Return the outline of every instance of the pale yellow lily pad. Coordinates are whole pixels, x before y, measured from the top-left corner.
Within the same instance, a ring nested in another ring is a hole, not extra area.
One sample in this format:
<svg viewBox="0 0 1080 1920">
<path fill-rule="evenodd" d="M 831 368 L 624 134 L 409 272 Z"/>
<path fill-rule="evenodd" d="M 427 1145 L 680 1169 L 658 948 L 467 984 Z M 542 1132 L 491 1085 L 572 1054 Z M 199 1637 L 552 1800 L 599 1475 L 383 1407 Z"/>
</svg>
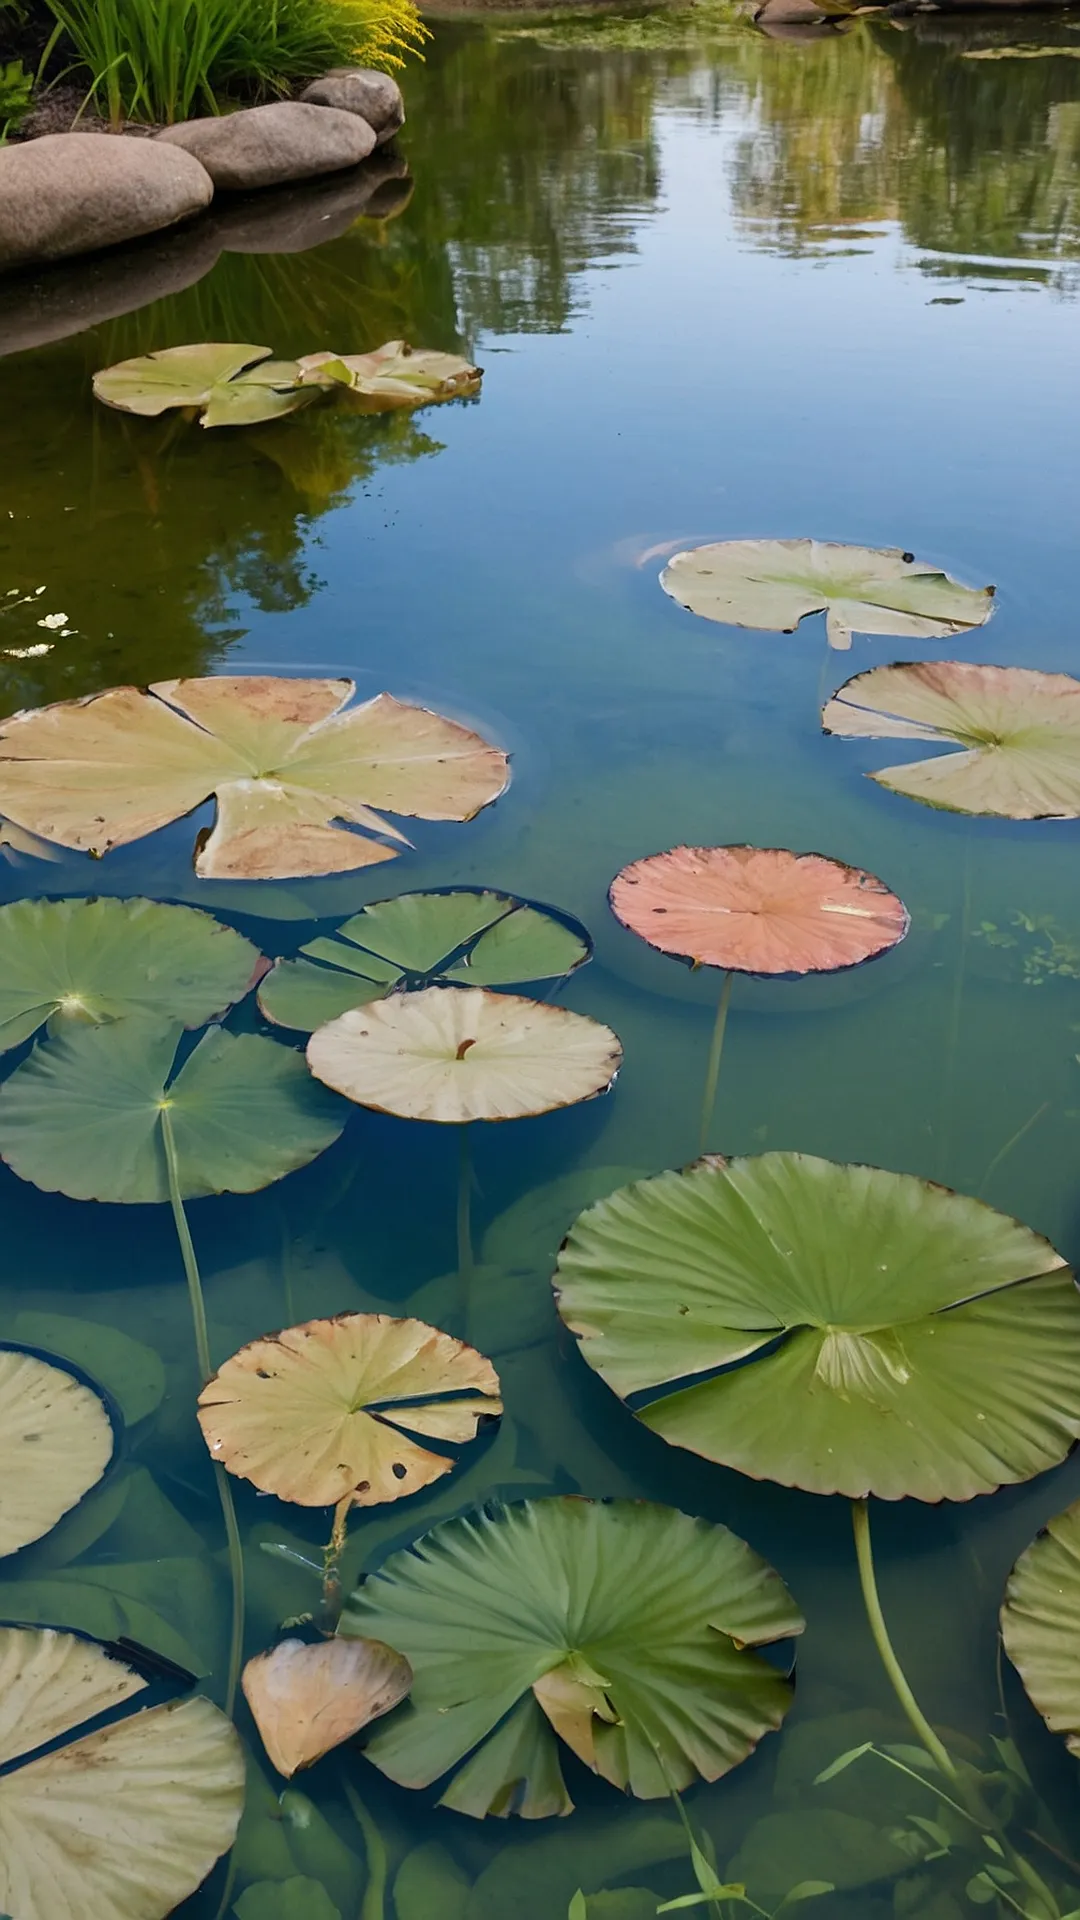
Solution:
<svg viewBox="0 0 1080 1920">
<path fill-rule="evenodd" d="M 0 1349 L 0 1556 L 11 1554 L 48 1533 L 102 1477 L 113 1456 L 115 1441 L 109 1414 L 100 1397 L 72 1373 L 18 1348 Z"/>
<path fill-rule="evenodd" d="M 400 407 L 415 407 L 478 393 L 483 372 L 461 356 L 438 351 L 412 349 L 404 340 L 394 340 L 366 354 L 315 353 L 302 357 L 297 366 L 300 381 L 317 386 L 342 386 L 361 398 L 370 411 L 391 410 Z"/>
<path fill-rule="evenodd" d="M 413 1672 L 407 1660 L 381 1641 L 358 1639 L 333 1639 L 312 1645 L 290 1638 L 246 1663 L 242 1677 L 243 1691 L 274 1769 L 287 1778 L 309 1766 L 399 1703 L 411 1686 Z"/>
</svg>

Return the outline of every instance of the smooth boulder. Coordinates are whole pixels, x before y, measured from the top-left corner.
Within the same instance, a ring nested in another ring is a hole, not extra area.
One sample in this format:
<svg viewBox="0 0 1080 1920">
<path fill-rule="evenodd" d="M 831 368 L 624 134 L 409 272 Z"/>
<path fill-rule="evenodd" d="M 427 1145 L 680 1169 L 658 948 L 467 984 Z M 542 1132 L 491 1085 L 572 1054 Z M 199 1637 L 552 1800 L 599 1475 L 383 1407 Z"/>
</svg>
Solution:
<svg viewBox="0 0 1080 1920">
<path fill-rule="evenodd" d="M 23 144 L 0 147 L 0 270 L 93 252 L 167 228 L 207 207 L 213 196 L 212 179 L 191 153 L 165 147 L 152 140 L 104 134 L 73 132 L 43 136 Z"/>
<path fill-rule="evenodd" d="M 291 100 L 242 110 L 230 114 L 187 121 L 168 128 L 156 136 L 154 144 L 182 149 L 199 161 L 219 190 L 241 191 L 283 184 L 358 165 L 373 151 L 377 136 L 368 123 L 356 115 Z"/>
<path fill-rule="evenodd" d="M 333 109 L 350 112 L 363 118 L 375 131 L 379 146 L 393 138 L 405 121 L 405 109 L 400 87 L 391 76 L 378 70 L 345 67 L 333 69 L 307 87 L 300 96 L 302 101 Z"/>
</svg>

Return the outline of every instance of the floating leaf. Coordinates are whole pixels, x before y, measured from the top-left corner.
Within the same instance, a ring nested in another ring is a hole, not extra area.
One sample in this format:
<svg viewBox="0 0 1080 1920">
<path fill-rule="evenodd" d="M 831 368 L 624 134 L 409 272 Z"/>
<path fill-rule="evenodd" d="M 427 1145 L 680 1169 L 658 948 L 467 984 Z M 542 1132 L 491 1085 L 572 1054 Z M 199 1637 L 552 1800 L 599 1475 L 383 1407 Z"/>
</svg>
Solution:
<svg viewBox="0 0 1080 1920">
<path fill-rule="evenodd" d="M 373 808 L 434 820 L 468 820 L 503 791 L 507 780 L 507 756 L 456 722 L 382 694 L 344 712 L 356 688 L 350 680 L 221 676 L 160 682 L 145 691 L 131 686 L 18 714 L 0 724 L 0 812 L 57 844 L 99 855 L 170 824 L 216 794 L 217 814 L 213 830 L 198 836 L 196 874 L 214 879 L 267 879 L 349 871 L 395 857 L 396 849 L 333 824 L 340 820 L 409 845 Z"/>
<path fill-rule="evenodd" d="M 986 623 L 992 611 L 994 588 L 972 589 L 900 549 L 871 549 L 839 543 L 799 539 L 731 541 L 706 545 L 674 555 L 659 577 L 663 590 L 685 608 L 710 620 L 748 628 L 793 631 L 805 616 L 826 611 L 829 645 L 849 649 L 854 632 L 893 635 L 913 639 L 932 639 L 962 633 Z"/>
<path fill-rule="evenodd" d="M 266 1880 L 250 1884 L 235 1903 L 232 1910 L 237 1920 L 341 1920 L 341 1915 L 322 1884 L 304 1875 L 277 1882 Z"/>
<path fill-rule="evenodd" d="M 210 1028 L 176 1073 L 179 1028 L 130 1019 L 111 1027 L 72 1029 L 33 1053 L 0 1088 L 0 1156 L 22 1177 L 48 1192 L 119 1203 L 160 1202 L 170 1197 L 161 1116 L 167 1109 L 175 1143 L 182 1197 L 257 1191 L 312 1160 L 340 1135 L 348 1110 L 311 1079 L 299 1054 L 268 1039 Z"/>
<path fill-rule="evenodd" d="M 852 966 L 887 951 L 905 937 L 910 923 L 904 904 L 871 874 L 819 855 L 745 846 L 681 847 L 628 864 L 613 881 L 609 896 L 615 917 L 651 946 L 688 962 L 756 974 L 808 974 Z"/>
<path fill-rule="evenodd" d="M 98 1322 L 86 1321 L 63 1315 L 28 1310 L 19 1312 L 10 1324 L 11 1342 L 44 1350 L 73 1363 L 104 1387 L 118 1405 L 126 1423 L 132 1427 L 157 1409 L 164 1397 L 166 1385 L 165 1370 L 159 1354 L 124 1331 Z"/>
<path fill-rule="evenodd" d="M 246 994 L 260 966 L 259 951 L 237 932 L 197 909 L 139 899 L 94 898 L 53 901 L 25 899 L 0 908 L 0 1052 L 18 1046 L 46 1023 L 103 1023 L 134 1014 L 174 1018 L 191 1028 L 204 1025 Z"/>
<path fill-rule="evenodd" d="M 777 1574 L 729 1530 L 657 1505 L 553 1497 L 450 1520 L 389 1560 L 352 1596 L 339 1631 L 385 1639 L 407 1657 L 415 1671 L 412 1695 L 372 1736 L 365 1754 L 392 1779 L 412 1787 L 426 1786 L 457 1768 L 440 1803 L 471 1815 L 520 1813 L 529 1819 L 571 1811 L 556 1734 L 599 1775 L 642 1798 L 662 1797 L 701 1778 L 713 1780 L 741 1762 L 766 1732 L 780 1725 L 791 1699 L 790 1682 L 753 1649 L 801 1632 L 804 1622 Z"/>
<path fill-rule="evenodd" d="M 393 1887 L 393 1909 L 397 1920 L 431 1920 L 435 1914 L 439 1920 L 466 1920 L 471 1882 L 444 1847 L 436 1841 L 426 1841 L 408 1853 L 397 1872 Z"/>
<path fill-rule="evenodd" d="M 1030 1699 L 1052 1730 L 1065 1735 L 1068 1747 L 1080 1756 L 1080 1505 L 1079 1501 L 1054 1518 L 1021 1555 L 1010 1574 L 1001 1615 L 1001 1631 L 1006 1652 L 1019 1673 Z"/>
<path fill-rule="evenodd" d="M 352 1505 L 372 1505 L 406 1496 L 452 1470 L 454 1459 L 421 1446 L 415 1434 L 463 1444 L 474 1437 L 481 1418 L 502 1413 L 498 1378 L 490 1362 L 469 1346 L 419 1321 L 378 1314 L 349 1313 L 296 1326 L 246 1345 L 224 1364 L 199 1394 L 199 1421 L 209 1449 L 227 1470 L 288 1501 L 307 1506 L 335 1505 L 352 1494 Z"/>
<path fill-rule="evenodd" d="M 867 776 L 881 785 L 933 807 L 971 814 L 1019 819 L 1080 818 L 1080 682 L 1069 675 L 953 661 L 901 664 L 873 669 L 846 682 L 822 710 L 824 732 L 843 738 L 897 738 L 958 745 L 966 750 L 877 771 Z"/>
<path fill-rule="evenodd" d="M 887 1833 L 865 1818 L 828 1809 L 777 1811 L 757 1820 L 746 1833 L 728 1869 L 759 1902 L 797 1904 L 792 1897 L 809 1883 L 815 1893 L 800 1892 L 800 1900 L 835 1888 L 844 1892 L 910 1871 L 911 1861 L 892 1841 Z"/>
<path fill-rule="evenodd" d="M 560 1254 L 556 1279 L 560 1315 L 581 1340 L 581 1354 L 621 1397 L 669 1386 L 634 1411 L 666 1440 L 751 1475 L 821 1493 L 959 1500 L 1024 1480 L 1060 1462 L 1080 1433 L 1080 1295 L 1060 1255 L 1040 1236 L 982 1203 L 911 1176 L 782 1151 L 726 1162 L 715 1158 L 626 1187 L 581 1214 Z"/>
<path fill-rule="evenodd" d="M 514 1119 L 572 1105 L 603 1092 L 611 1085 L 621 1062 L 621 1048 L 615 1033 L 600 1023 L 557 1006 L 479 989 L 432 987 L 416 993 L 398 995 L 342 1015 L 313 1034 L 306 1052 L 313 1074 L 358 1104 L 403 1117 L 443 1123 Z"/>
<path fill-rule="evenodd" d="M 345 386 L 367 403 L 367 411 L 385 411 L 402 407 L 415 407 L 460 397 L 470 397 L 479 392 L 483 371 L 457 355 L 431 350 L 415 350 L 402 340 L 390 341 L 368 354 L 342 355 L 327 351 L 305 355 L 298 363 L 299 380 L 318 386 Z"/>
<path fill-rule="evenodd" d="M 288 413 L 308 403 L 313 396 L 302 388 L 297 363 L 270 361 L 270 348 L 230 343 L 206 343 L 168 348 L 133 358 L 97 372 L 92 379 L 95 398 L 112 408 L 139 415 L 156 416 L 172 408 L 198 408 L 203 427 L 255 424 Z"/>
<path fill-rule="evenodd" d="M 189 1698 L 135 1713 L 23 1764 L 0 1777 L 0 1907 L 21 1920 L 163 1920 L 197 1888 L 234 1839 L 243 1802 L 244 1767 L 241 1747 L 230 1721 L 204 1698 Z M 143 1679 L 100 1647 L 64 1632 L 0 1628 L 0 1764 L 23 1758 L 143 1689 Z"/>
<path fill-rule="evenodd" d="M 400 1702 L 409 1691 L 413 1674 L 408 1662 L 390 1647 L 370 1639 L 335 1639 L 311 1645 L 290 1638 L 246 1663 L 242 1677 L 243 1691 L 272 1764 L 285 1778 L 312 1764 Z"/>
<path fill-rule="evenodd" d="M 96 1393 L 66 1370 L 30 1353 L 0 1346 L 0 1555 L 10 1555 L 48 1533 L 102 1477 L 114 1453 L 115 1437 L 107 1409 Z"/>
<path fill-rule="evenodd" d="M 348 1010 L 385 996 L 396 985 L 418 990 L 440 979 L 487 987 L 512 985 L 566 975 L 590 959 L 591 943 L 581 924 L 501 893 L 470 889 L 409 893 L 368 906 L 337 929 L 332 937 L 321 937 L 302 948 L 300 958 L 278 960 L 260 987 L 259 1008 L 276 1024 L 310 1032 Z"/>
</svg>

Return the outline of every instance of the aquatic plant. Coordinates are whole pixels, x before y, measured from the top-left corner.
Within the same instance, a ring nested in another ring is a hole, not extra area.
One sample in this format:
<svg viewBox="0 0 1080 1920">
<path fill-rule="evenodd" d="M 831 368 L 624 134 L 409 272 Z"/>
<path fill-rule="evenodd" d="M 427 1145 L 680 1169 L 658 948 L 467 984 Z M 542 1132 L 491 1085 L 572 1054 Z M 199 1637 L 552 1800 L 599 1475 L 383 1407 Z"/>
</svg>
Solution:
<svg viewBox="0 0 1080 1920">
<path fill-rule="evenodd" d="M 311 1765 L 397 1705 L 409 1691 L 413 1673 L 408 1661 L 388 1646 L 375 1640 L 335 1638 L 312 1644 L 288 1638 L 246 1663 L 242 1678 L 243 1691 L 272 1765 L 286 1778 Z"/>
<path fill-rule="evenodd" d="M 352 680 L 218 676 L 156 683 L 145 691 L 130 686 L 16 715 L 0 724 L 0 812 L 51 842 L 99 856 L 183 817 L 214 794 L 218 803 L 214 828 L 198 837 L 194 870 L 203 878 L 284 878 L 351 870 L 394 858 L 408 840 L 373 808 L 429 819 L 468 820 L 503 793 L 508 777 L 507 755 L 458 723 L 384 693 L 351 708 Z M 343 821 L 381 839 L 366 838 L 334 823 Z"/>
<path fill-rule="evenodd" d="M 934 807 L 958 812 L 1019 820 L 1080 818 L 1080 681 L 1065 674 L 953 661 L 899 664 L 873 669 L 846 682 L 822 710 L 822 726 L 825 733 L 847 739 L 912 739 L 966 749 L 876 771 L 866 776 L 884 787 Z"/>
<path fill-rule="evenodd" d="M 1009 1577 L 1000 1618 L 1003 1645 L 1035 1707 L 1053 1731 L 1064 1734 L 1070 1750 L 1080 1756 L 1080 1506 L 1079 1501 L 1052 1519 L 1018 1559 Z"/>
<path fill-rule="evenodd" d="M 309 1032 L 347 1011 L 404 986 L 414 991 L 440 980 L 483 987 L 515 985 L 547 978 L 562 978 L 590 960 L 593 947 L 585 928 L 571 917 L 493 890 L 455 888 L 404 894 L 368 905 L 327 936 L 302 946 L 298 959 L 279 959 L 259 986 L 259 1007 L 274 1024 Z"/>
<path fill-rule="evenodd" d="M 993 609 L 994 588 L 972 589 L 962 585 L 940 570 L 899 549 L 872 549 L 810 539 L 727 541 L 676 553 L 659 577 L 664 591 L 684 608 L 710 620 L 748 628 L 794 631 L 804 617 L 825 611 L 829 647 L 847 650 L 855 632 L 894 635 L 911 639 L 934 639 L 966 632 L 987 622 Z"/>
<path fill-rule="evenodd" d="M 819 855 L 744 846 L 680 847 L 630 863 L 613 880 L 608 897 L 616 919 L 650 945 L 691 965 L 717 967 L 724 973 L 707 1068 L 698 1147 L 704 1152 L 714 1107 L 734 973 L 796 976 L 851 967 L 889 950 L 905 937 L 911 921 L 902 902 L 873 875 Z"/>
<path fill-rule="evenodd" d="M 4 1463 L 0 1490 L 0 1556 L 10 1555 L 48 1533 L 104 1475 L 115 1452 L 115 1435 L 108 1408 L 96 1392 L 68 1369 L 39 1355 L 7 1344 L 0 1346 L 0 1459 Z"/>
<path fill-rule="evenodd" d="M 608 1782 L 641 1798 L 654 1798 L 702 1779 L 716 1779 L 744 1760 L 765 1733 L 780 1725 L 792 1698 L 791 1681 L 757 1650 L 800 1634 L 805 1622 L 777 1574 L 729 1530 L 655 1504 L 551 1498 L 483 1511 L 441 1524 L 408 1549 L 392 1555 L 347 1603 L 338 1632 L 382 1639 L 405 1655 L 415 1672 L 411 1696 L 373 1733 L 365 1755 L 400 1785 L 424 1787 L 455 1770 L 438 1803 L 481 1819 L 488 1813 L 538 1818 L 573 1810 L 559 1759 L 559 1739 Z"/>
</svg>

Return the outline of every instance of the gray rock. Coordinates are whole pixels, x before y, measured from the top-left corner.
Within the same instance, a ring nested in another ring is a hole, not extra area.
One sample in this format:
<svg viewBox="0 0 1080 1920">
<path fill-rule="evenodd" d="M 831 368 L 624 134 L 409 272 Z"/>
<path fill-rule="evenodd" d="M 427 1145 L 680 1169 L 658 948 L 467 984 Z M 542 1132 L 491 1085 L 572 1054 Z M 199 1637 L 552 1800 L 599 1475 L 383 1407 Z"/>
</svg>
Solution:
<svg viewBox="0 0 1080 1920">
<path fill-rule="evenodd" d="M 214 194 L 211 179 L 192 154 L 163 147 L 153 141 L 102 134 L 69 132 L 42 137 L 0 149 L 0 270 L 97 251 L 171 226 L 206 207 Z"/>
<path fill-rule="evenodd" d="M 359 115 L 375 130 L 379 146 L 392 139 L 405 122 L 405 109 L 400 87 L 390 75 L 373 69 L 336 68 L 309 85 L 300 96 L 303 101 Z"/>
<path fill-rule="evenodd" d="M 765 4 L 754 14 L 755 23 L 761 27 L 774 28 L 780 26 L 801 26 L 821 24 L 827 19 L 825 11 L 814 4 L 812 0 L 765 0 Z"/>
<path fill-rule="evenodd" d="M 412 187 L 405 160 L 396 156 L 377 155 L 357 168 L 305 186 L 267 190 L 250 198 L 223 199 L 208 218 L 219 246 L 229 252 L 252 254 L 287 254 L 303 252 L 340 237 L 370 208 L 376 196 L 382 218 L 391 183 L 398 189 L 397 197 L 403 205 Z"/>
<path fill-rule="evenodd" d="M 222 250 L 213 229 L 211 218 L 162 235 L 149 237 L 126 248 L 75 261 L 30 269 L 0 280 L 0 357 L 66 338 L 196 285 L 215 264 Z"/>
<path fill-rule="evenodd" d="M 154 144 L 184 149 L 202 164 L 218 189 L 241 191 L 287 183 L 358 165 L 376 145 L 375 131 L 359 116 L 293 100 L 242 110 L 230 114 L 187 121 L 168 128 L 156 136 Z"/>
</svg>

